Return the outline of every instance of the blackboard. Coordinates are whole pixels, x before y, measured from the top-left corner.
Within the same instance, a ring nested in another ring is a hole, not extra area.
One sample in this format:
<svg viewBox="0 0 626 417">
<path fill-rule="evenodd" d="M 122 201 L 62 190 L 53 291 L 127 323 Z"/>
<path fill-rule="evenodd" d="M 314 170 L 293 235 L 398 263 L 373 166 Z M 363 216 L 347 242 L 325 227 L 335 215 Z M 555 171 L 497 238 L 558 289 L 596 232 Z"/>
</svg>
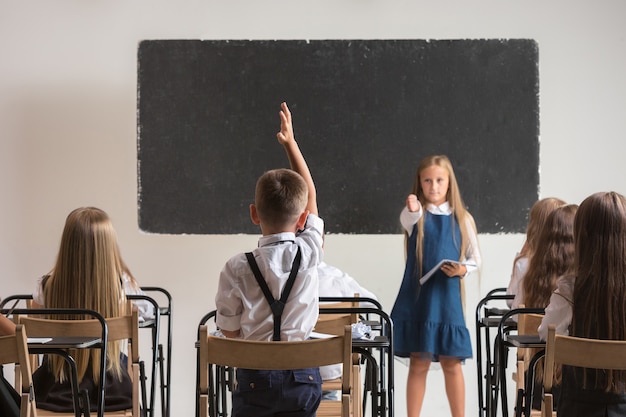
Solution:
<svg viewBox="0 0 626 417">
<path fill-rule="evenodd" d="M 259 234 L 259 230 L 249 219 L 248 205 L 253 202 L 255 181 L 264 170 L 290 166 L 277 140 L 279 103 L 286 100 L 293 114 L 295 134 L 316 182 L 320 214 L 326 221 L 326 233 L 371 234 L 400 234 L 398 215 L 411 189 L 419 160 L 430 154 L 447 154 L 452 161 L 465 203 L 475 219 L 480 233 L 517 233 L 525 230 L 529 208 L 538 198 L 539 171 L 538 46 L 533 39 L 489 39 L 485 40 L 309 40 L 251 41 L 241 40 L 143 40 L 138 47 L 138 215 L 141 230 L 151 233 L 178 234 Z"/>
</svg>

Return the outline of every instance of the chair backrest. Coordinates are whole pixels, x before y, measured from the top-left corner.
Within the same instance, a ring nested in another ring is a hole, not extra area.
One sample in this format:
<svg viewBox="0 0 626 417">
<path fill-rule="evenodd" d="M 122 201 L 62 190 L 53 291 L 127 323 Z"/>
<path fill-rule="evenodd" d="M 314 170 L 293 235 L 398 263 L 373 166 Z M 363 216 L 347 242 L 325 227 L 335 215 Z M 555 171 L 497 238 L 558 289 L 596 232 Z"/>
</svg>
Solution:
<svg viewBox="0 0 626 417">
<path fill-rule="evenodd" d="M 347 313 L 337 314 L 319 314 L 315 327 L 315 332 L 336 335 L 341 335 L 345 326 L 353 324 L 357 322 L 358 318 L 356 314 Z M 337 302 L 335 303 L 327 303 L 319 305 L 319 310 L 323 312 L 324 309 L 337 308 L 347 309 L 352 308 L 354 303 L 350 302 Z"/>
<path fill-rule="evenodd" d="M 524 313 L 518 315 L 518 325 L 517 330 L 519 335 L 538 335 L 538 328 L 540 325 L 544 316 L 545 315 L 533 313 Z M 518 349 L 518 359 L 528 362 L 537 350 L 537 349 L 526 348 Z M 521 304 L 519 309 L 523 308 Z"/>
<path fill-rule="evenodd" d="M 320 303 L 319 306 L 320 313 L 314 330 L 318 333 L 322 333 L 338 335 L 342 335 L 344 326 L 354 324 L 359 321 L 359 317 L 357 313 L 351 313 L 347 312 L 338 314 L 332 313 L 327 314 L 322 312 L 326 309 L 344 309 L 359 308 L 359 302 L 355 300 L 352 301 L 344 301 Z M 359 294 L 355 293 L 353 297 L 355 298 L 359 298 Z"/>
<path fill-rule="evenodd" d="M 106 318 L 106 342 L 112 342 L 124 340 L 128 340 L 129 344 L 128 359 L 128 369 L 132 382 L 132 401 L 133 405 L 132 416 L 140 417 L 140 403 L 139 399 L 141 382 L 139 378 L 139 320 L 137 307 L 128 299 L 126 307 L 127 314 L 118 317 Z M 97 319 L 73 320 L 60 320 L 20 315 L 19 323 L 24 324 L 30 337 L 94 337 L 101 338 L 103 333 L 103 324 Z M 106 361 L 101 362 L 101 376 L 106 366 Z"/>
<path fill-rule="evenodd" d="M 36 409 L 34 397 L 30 364 L 28 352 L 26 332 L 23 325 L 18 324 L 14 335 L 0 337 L 0 364 L 7 364 L 12 363 L 16 365 L 16 373 L 19 373 L 20 387 L 15 387 L 21 390 L 20 395 L 20 417 L 36 417 Z"/>
<path fill-rule="evenodd" d="M 25 316 L 20 316 L 18 321 L 27 327 L 29 336 L 34 337 L 53 337 L 57 336 L 78 337 L 101 337 L 102 333 L 102 324 L 97 319 L 75 320 L 59 320 Z M 129 313 L 123 316 L 106 319 L 107 327 L 107 340 L 110 342 L 128 339 L 131 341 L 132 348 L 129 356 L 132 359 L 138 359 L 139 355 L 138 350 L 138 343 L 133 343 L 133 341 L 138 341 L 138 314 L 137 307 L 133 305 L 130 301 L 127 301 L 127 310 Z"/>
<path fill-rule="evenodd" d="M 549 368 L 553 368 L 555 364 L 567 365 L 579 367 L 599 369 L 626 370 L 626 341 L 604 340 L 592 339 L 560 335 L 556 334 L 554 325 L 549 325 L 548 338 L 546 345 L 546 360 L 544 376 L 544 386 L 548 383 L 547 387 L 551 389 L 553 382 L 552 374 Z"/>
<path fill-rule="evenodd" d="M 343 335 L 334 337 L 313 340 L 284 342 L 280 341 L 257 341 L 217 337 L 208 335 L 207 325 L 201 325 L 200 330 L 199 348 L 200 352 L 200 383 L 201 411 L 205 411 L 209 389 L 214 390 L 209 384 L 209 365 L 262 370 L 284 370 L 316 367 L 341 363 L 343 367 L 342 390 L 343 395 L 349 394 L 351 389 L 350 376 L 352 347 L 351 326 L 345 326 Z"/>
<path fill-rule="evenodd" d="M 548 328 L 548 336 L 546 344 L 546 348 L 543 385 L 546 393 L 543 407 L 548 411 L 552 410 L 553 400 L 551 392 L 554 380 L 554 368 L 558 365 L 567 365 L 586 368 L 601 369 L 626 370 L 626 341 L 604 340 L 593 339 L 560 335 L 556 334 L 556 327 L 552 323 Z"/>
</svg>

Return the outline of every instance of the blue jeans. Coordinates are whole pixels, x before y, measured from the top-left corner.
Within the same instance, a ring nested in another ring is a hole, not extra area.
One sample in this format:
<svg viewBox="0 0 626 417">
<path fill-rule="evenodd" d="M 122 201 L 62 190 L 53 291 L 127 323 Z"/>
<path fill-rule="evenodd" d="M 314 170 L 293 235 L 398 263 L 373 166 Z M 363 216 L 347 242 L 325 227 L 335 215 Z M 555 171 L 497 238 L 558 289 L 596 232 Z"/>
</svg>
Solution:
<svg viewBox="0 0 626 417">
<path fill-rule="evenodd" d="M 321 400 L 321 385 L 322 381 L 318 368 L 281 371 L 261 371 L 245 369 L 237 369 L 237 386 L 233 394 L 233 408 L 232 413 L 233 417 L 314 417 Z"/>
</svg>

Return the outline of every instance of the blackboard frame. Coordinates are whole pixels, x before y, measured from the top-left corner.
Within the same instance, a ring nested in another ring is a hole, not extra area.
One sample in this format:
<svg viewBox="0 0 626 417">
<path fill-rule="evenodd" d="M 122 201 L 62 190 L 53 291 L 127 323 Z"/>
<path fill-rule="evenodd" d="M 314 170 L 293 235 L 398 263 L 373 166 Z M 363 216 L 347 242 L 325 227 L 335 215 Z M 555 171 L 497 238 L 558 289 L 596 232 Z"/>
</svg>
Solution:
<svg viewBox="0 0 626 417">
<path fill-rule="evenodd" d="M 452 160 L 466 205 L 475 218 L 480 233 L 519 233 L 525 230 L 529 208 L 539 196 L 539 91 L 537 42 L 529 39 L 471 39 L 465 40 L 151 40 L 141 41 L 138 51 L 138 214 L 140 230 L 150 233 L 181 234 L 259 234 L 259 230 L 248 218 L 248 205 L 253 201 L 255 179 L 265 170 L 289 165 L 277 140 L 279 102 L 287 101 L 294 115 L 295 133 L 316 181 L 321 216 L 326 220 L 326 233 L 371 234 L 399 234 L 398 214 L 411 187 L 419 159 L 429 154 L 446 154 Z"/>
</svg>

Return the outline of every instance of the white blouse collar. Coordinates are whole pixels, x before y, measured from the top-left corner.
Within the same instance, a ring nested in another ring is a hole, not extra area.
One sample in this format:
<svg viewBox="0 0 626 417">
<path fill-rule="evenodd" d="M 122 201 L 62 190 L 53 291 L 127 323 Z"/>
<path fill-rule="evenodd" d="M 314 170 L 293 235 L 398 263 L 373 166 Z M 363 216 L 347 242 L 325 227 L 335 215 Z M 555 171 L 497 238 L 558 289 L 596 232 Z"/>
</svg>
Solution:
<svg viewBox="0 0 626 417">
<path fill-rule="evenodd" d="M 430 213 L 435 214 L 439 214 L 448 215 L 452 213 L 452 211 L 448 202 L 447 201 L 438 206 L 429 203 L 426 208 Z"/>
</svg>

